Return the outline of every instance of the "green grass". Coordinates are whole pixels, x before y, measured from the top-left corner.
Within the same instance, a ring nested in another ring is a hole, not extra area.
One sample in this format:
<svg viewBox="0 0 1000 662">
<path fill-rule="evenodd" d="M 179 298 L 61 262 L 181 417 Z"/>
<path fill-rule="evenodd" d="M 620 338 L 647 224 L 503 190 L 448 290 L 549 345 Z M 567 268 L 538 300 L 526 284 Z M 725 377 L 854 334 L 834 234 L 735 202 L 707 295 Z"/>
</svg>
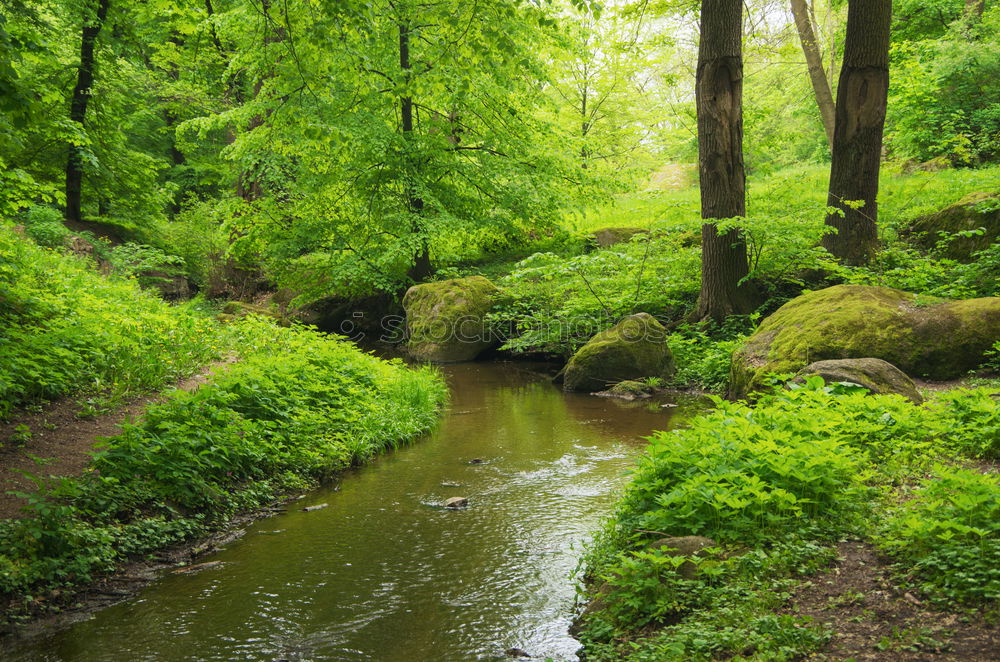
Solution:
<svg viewBox="0 0 1000 662">
<path fill-rule="evenodd" d="M 897 227 L 919 215 L 930 213 L 955 202 L 972 192 L 997 190 L 1000 179 L 1000 166 L 977 169 L 952 169 L 935 172 L 901 173 L 897 166 L 887 165 L 882 169 L 879 202 L 880 219 L 886 229 Z M 699 189 L 696 185 L 678 190 L 641 192 L 618 196 L 614 201 L 585 212 L 568 215 L 565 224 L 568 228 L 581 232 L 588 232 L 607 227 L 629 227 L 648 228 L 656 224 L 688 230 L 701 226 Z M 750 178 L 747 184 L 747 216 L 763 216 L 779 219 L 785 216 L 806 213 L 823 215 L 826 206 L 829 165 L 803 165 L 759 177 Z"/>
</svg>

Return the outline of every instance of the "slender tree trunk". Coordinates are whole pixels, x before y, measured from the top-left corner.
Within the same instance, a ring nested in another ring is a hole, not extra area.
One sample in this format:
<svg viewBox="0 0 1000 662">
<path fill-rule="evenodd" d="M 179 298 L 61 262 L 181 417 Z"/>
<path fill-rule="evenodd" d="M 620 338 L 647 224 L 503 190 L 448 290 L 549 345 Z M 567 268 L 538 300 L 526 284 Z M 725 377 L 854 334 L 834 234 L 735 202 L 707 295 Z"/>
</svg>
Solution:
<svg viewBox="0 0 1000 662">
<path fill-rule="evenodd" d="M 707 220 L 702 229 L 702 255 L 701 290 L 695 318 L 721 321 L 730 315 L 751 313 L 752 303 L 748 287 L 741 282 L 749 273 L 746 243 L 741 232 L 735 229 L 720 233 L 713 220 L 745 216 L 745 176 L 742 149 L 743 132 L 742 121 L 742 0 L 703 0 L 696 91 L 702 219 Z"/>
<path fill-rule="evenodd" d="M 70 113 L 70 121 L 76 123 L 83 129 L 95 75 L 95 48 L 97 39 L 105 21 L 111 0 L 98 0 L 96 14 L 91 16 L 89 10 L 85 14 L 81 35 L 80 61 L 76 84 L 72 94 Z M 65 220 L 68 225 L 79 224 L 82 220 L 82 147 L 70 144 L 65 172 L 65 193 L 66 199 Z"/>
<path fill-rule="evenodd" d="M 420 237 L 419 245 L 414 255 L 414 262 L 407 274 L 411 279 L 418 282 L 426 279 L 433 272 L 426 237 Z M 404 19 L 398 24 L 399 40 L 399 62 L 405 84 L 410 83 L 412 68 L 410 57 L 410 32 L 409 21 Z M 401 128 L 404 135 L 408 140 L 412 136 L 414 128 L 413 115 L 413 100 L 408 91 L 400 100 Z M 408 211 L 418 219 L 424 210 L 424 202 L 409 179 L 412 175 L 408 174 L 405 184 Z M 412 230 L 419 235 L 423 230 L 419 220 L 414 220 Z"/>
<path fill-rule="evenodd" d="M 809 74 L 829 144 L 832 148 L 834 135 L 835 113 L 834 101 L 813 27 L 813 22 L 805 0 L 791 0 L 791 7 L 807 64 Z"/>
<path fill-rule="evenodd" d="M 891 12 L 891 0 L 855 0 L 849 4 L 844 55 L 837 95 L 835 136 L 833 144 L 828 206 L 840 210 L 827 216 L 826 224 L 836 229 L 836 233 L 826 234 L 822 243 L 833 255 L 846 264 L 861 265 L 869 261 L 877 248 L 877 196 L 879 184 L 879 173 L 889 80 L 888 58 Z"/>
</svg>

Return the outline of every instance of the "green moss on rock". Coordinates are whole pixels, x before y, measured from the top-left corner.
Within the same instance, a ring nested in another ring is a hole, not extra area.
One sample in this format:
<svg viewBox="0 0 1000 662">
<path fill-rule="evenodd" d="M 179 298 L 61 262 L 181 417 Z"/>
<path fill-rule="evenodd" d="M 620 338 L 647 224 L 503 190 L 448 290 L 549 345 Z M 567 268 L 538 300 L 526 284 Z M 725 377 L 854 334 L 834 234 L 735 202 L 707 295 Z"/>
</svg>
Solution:
<svg viewBox="0 0 1000 662">
<path fill-rule="evenodd" d="M 763 322 L 757 330 L 733 356 L 730 395 L 741 397 L 758 387 L 767 373 L 794 373 L 812 362 L 824 360 L 873 357 L 889 362 L 911 375 L 943 380 L 959 377 L 982 363 L 984 354 L 1000 335 L 1000 297 L 948 302 L 933 299 L 929 305 L 918 306 L 916 294 L 888 288 L 853 285 L 839 285 L 803 295 L 787 303 Z"/>
<path fill-rule="evenodd" d="M 595 392 L 603 390 L 612 384 L 628 380 L 638 380 L 650 377 L 669 379 L 676 371 L 674 359 L 666 343 L 667 333 L 663 326 L 648 313 L 640 313 L 625 318 L 611 328 L 596 335 L 571 358 L 565 369 L 563 380 L 563 389 L 569 391 Z"/>
<path fill-rule="evenodd" d="M 406 313 L 409 352 L 417 359 L 442 363 L 472 360 L 484 351 L 497 344 L 485 321 L 485 316 L 492 308 L 498 289 L 487 279 L 481 276 L 463 278 L 422 284 L 411 287 L 404 296 L 403 303 Z"/>
<path fill-rule="evenodd" d="M 649 234 L 648 230 L 642 228 L 626 227 L 609 227 L 595 231 L 592 235 L 592 240 L 599 248 L 603 248 L 628 241 L 634 236 L 640 234 Z"/>
<path fill-rule="evenodd" d="M 928 249 L 934 248 L 940 238 L 940 233 L 952 234 L 984 228 L 984 234 L 957 238 L 949 242 L 944 252 L 946 257 L 966 262 L 971 261 L 974 253 L 988 247 L 1000 238 L 1000 193 L 987 193 L 981 192 L 968 195 L 957 203 L 932 214 L 918 217 L 906 232 L 919 245 Z"/>
</svg>

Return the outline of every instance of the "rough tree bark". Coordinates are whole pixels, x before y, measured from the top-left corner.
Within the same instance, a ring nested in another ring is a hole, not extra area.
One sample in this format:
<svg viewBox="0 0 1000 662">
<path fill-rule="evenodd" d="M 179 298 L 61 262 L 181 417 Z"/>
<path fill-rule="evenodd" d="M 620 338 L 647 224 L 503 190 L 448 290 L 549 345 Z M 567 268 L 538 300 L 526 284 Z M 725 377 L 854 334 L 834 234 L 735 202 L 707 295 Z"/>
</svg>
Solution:
<svg viewBox="0 0 1000 662">
<path fill-rule="evenodd" d="M 410 58 L 410 28 L 408 20 L 404 19 L 399 22 L 398 28 L 399 36 L 399 63 L 405 83 L 409 83 L 412 73 L 412 66 Z M 419 246 L 414 255 L 414 262 L 407 275 L 416 282 L 424 281 L 432 272 L 428 246 L 426 238 L 421 238 Z M 408 138 L 412 136 L 414 129 L 413 114 L 414 102 L 408 93 L 400 98 L 401 129 L 404 135 Z M 424 201 L 416 191 L 412 181 L 407 181 L 405 185 L 406 189 L 406 201 L 409 212 L 419 218 L 424 209 Z M 413 231 L 417 233 L 422 232 L 419 221 L 413 223 Z"/>
<path fill-rule="evenodd" d="M 746 242 L 738 229 L 720 232 L 713 220 L 745 216 L 745 175 L 742 150 L 743 131 L 742 122 L 742 0 L 703 0 L 696 91 L 701 199 L 702 229 L 702 261 L 700 297 L 695 314 L 695 319 L 721 321 L 730 315 L 751 313 L 752 301 L 748 286 L 740 283 L 749 273 Z"/>
<path fill-rule="evenodd" d="M 844 54 L 837 95 L 835 136 L 833 144 L 828 206 L 838 209 L 840 213 L 827 214 L 826 224 L 836 229 L 835 233 L 825 235 L 822 245 L 845 264 L 860 265 L 868 263 L 877 248 L 877 196 L 879 184 L 879 173 L 889 80 L 888 58 L 891 12 L 891 0 L 853 0 L 849 5 Z"/>
<path fill-rule="evenodd" d="M 829 144 L 832 147 L 834 137 L 835 111 L 834 101 L 817 40 L 815 34 L 810 12 L 805 0 L 791 0 L 791 8 L 808 68 L 809 74 Z"/>
<path fill-rule="evenodd" d="M 87 11 L 84 17 L 81 35 L 80 62 L 77 75 L 77 81 L 71 96 L 70 121 L 79 124 L 82 131 L 85 122 L 87 109 L 92 92 L 95 75 L 95 50 L 97 39 L 104 24 L 110 5 L 110 0 L 98 0 L 96 13 L 92 15 Z M 79 227 L 82 220 L 82 188 L 83 170 L 82 146 L 70 144 L 65 172 L 65 190 L 66 202 L 64 218 L 69 227 Z"/>
</svg>

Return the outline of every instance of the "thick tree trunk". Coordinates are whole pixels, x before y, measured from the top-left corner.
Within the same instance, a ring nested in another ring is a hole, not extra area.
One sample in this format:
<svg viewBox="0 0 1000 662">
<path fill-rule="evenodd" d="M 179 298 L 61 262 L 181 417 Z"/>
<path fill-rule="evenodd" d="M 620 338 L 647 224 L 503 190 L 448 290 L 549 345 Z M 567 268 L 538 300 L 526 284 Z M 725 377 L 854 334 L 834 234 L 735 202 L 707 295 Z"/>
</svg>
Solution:
<svg viewBox="0 0 1000 662">
<path fill-rule="evenodd" d="M 745 216 L 745 176 L 742 149 L 742 0 L 703 0 L 696 91 L 702 219 L 706 220 L 702 230 L 702 251 L 701 290 L 695 318 L 720 321 L 733 314 L 747 314 L 753 309 L 749 288 L 740 282 L 748 275 L 747 249 L 742 233 L 735 229 L 720 233 L 713 219 L 729 219 Z"/>
<path fill-rule="evenodd" d="M 111 0 L 98 0 L 96 14 L 92 16 L 87 12 L 84 18 L 81 36 L 80 60 L 76 84 L 72 94 L 70 113 L 70 120 L 79 124 L 82 131 L 85 122 L 87 109 L 92 92 L 95 74 L 95 53 L 96 41 L 105 21 Z M 65 172 L 65 188 L 66 204 L 64 217 L 67 224 L 78 226 L 82 220 L 82 147 L 70 144 Z"/>
<path fill-rule="evenodd" d="M 835 137 L 833 144 L 828 206 L 840 210 L 827 216 L 826 224 L 836 229 L 836 233 L 826 234 L 822 243 L 833 255 L 846 264 L 857 265 L 867 264 L 877 249 L 877 196 L 879 184 L 879 173 L 889 80 L 888 57 L 891 11 L 891 0 L 854 0 L 849 6 L 844 55 L 837 96 Z"/>
<path fill-rule="evenodd" d="M 810 78 L 828 140 L 828 144 L 832 147 L 834 137 L 835 111 L 834 101 L 813 27 L 813 22 L 805 0 L 791 0 L 791 8 L 808 68 Z"/>
<path fill-rule="evenodd" d="M 432 272 L 428 245 L 425 237 L 420 237 L 419 246 L 415 252 L 413 264 L 408 271 L 408 275 L 412 280 L 419 282 L 426 279 Z M 401 20 L 398 26 L 399 38 L 399 63 L 403 78 L 407 84 L 410 80 L 412 69 L 410 58 L 410 29 L 408 20 Z M 414 105 L 412 97 L 408 94 L 400 98 L 401 128 L 404 135 L 409 138 L 414 131 L 413 112 Z M 405 182 L 407 207 L 410 213 L 418 219 L 424 210 L 424 201 L 417 192 L 412 180 Z M 422 234 L 423 230 L 419 221 L 415 220 L 412 228 L 415 233 Z"/>
</svg>

